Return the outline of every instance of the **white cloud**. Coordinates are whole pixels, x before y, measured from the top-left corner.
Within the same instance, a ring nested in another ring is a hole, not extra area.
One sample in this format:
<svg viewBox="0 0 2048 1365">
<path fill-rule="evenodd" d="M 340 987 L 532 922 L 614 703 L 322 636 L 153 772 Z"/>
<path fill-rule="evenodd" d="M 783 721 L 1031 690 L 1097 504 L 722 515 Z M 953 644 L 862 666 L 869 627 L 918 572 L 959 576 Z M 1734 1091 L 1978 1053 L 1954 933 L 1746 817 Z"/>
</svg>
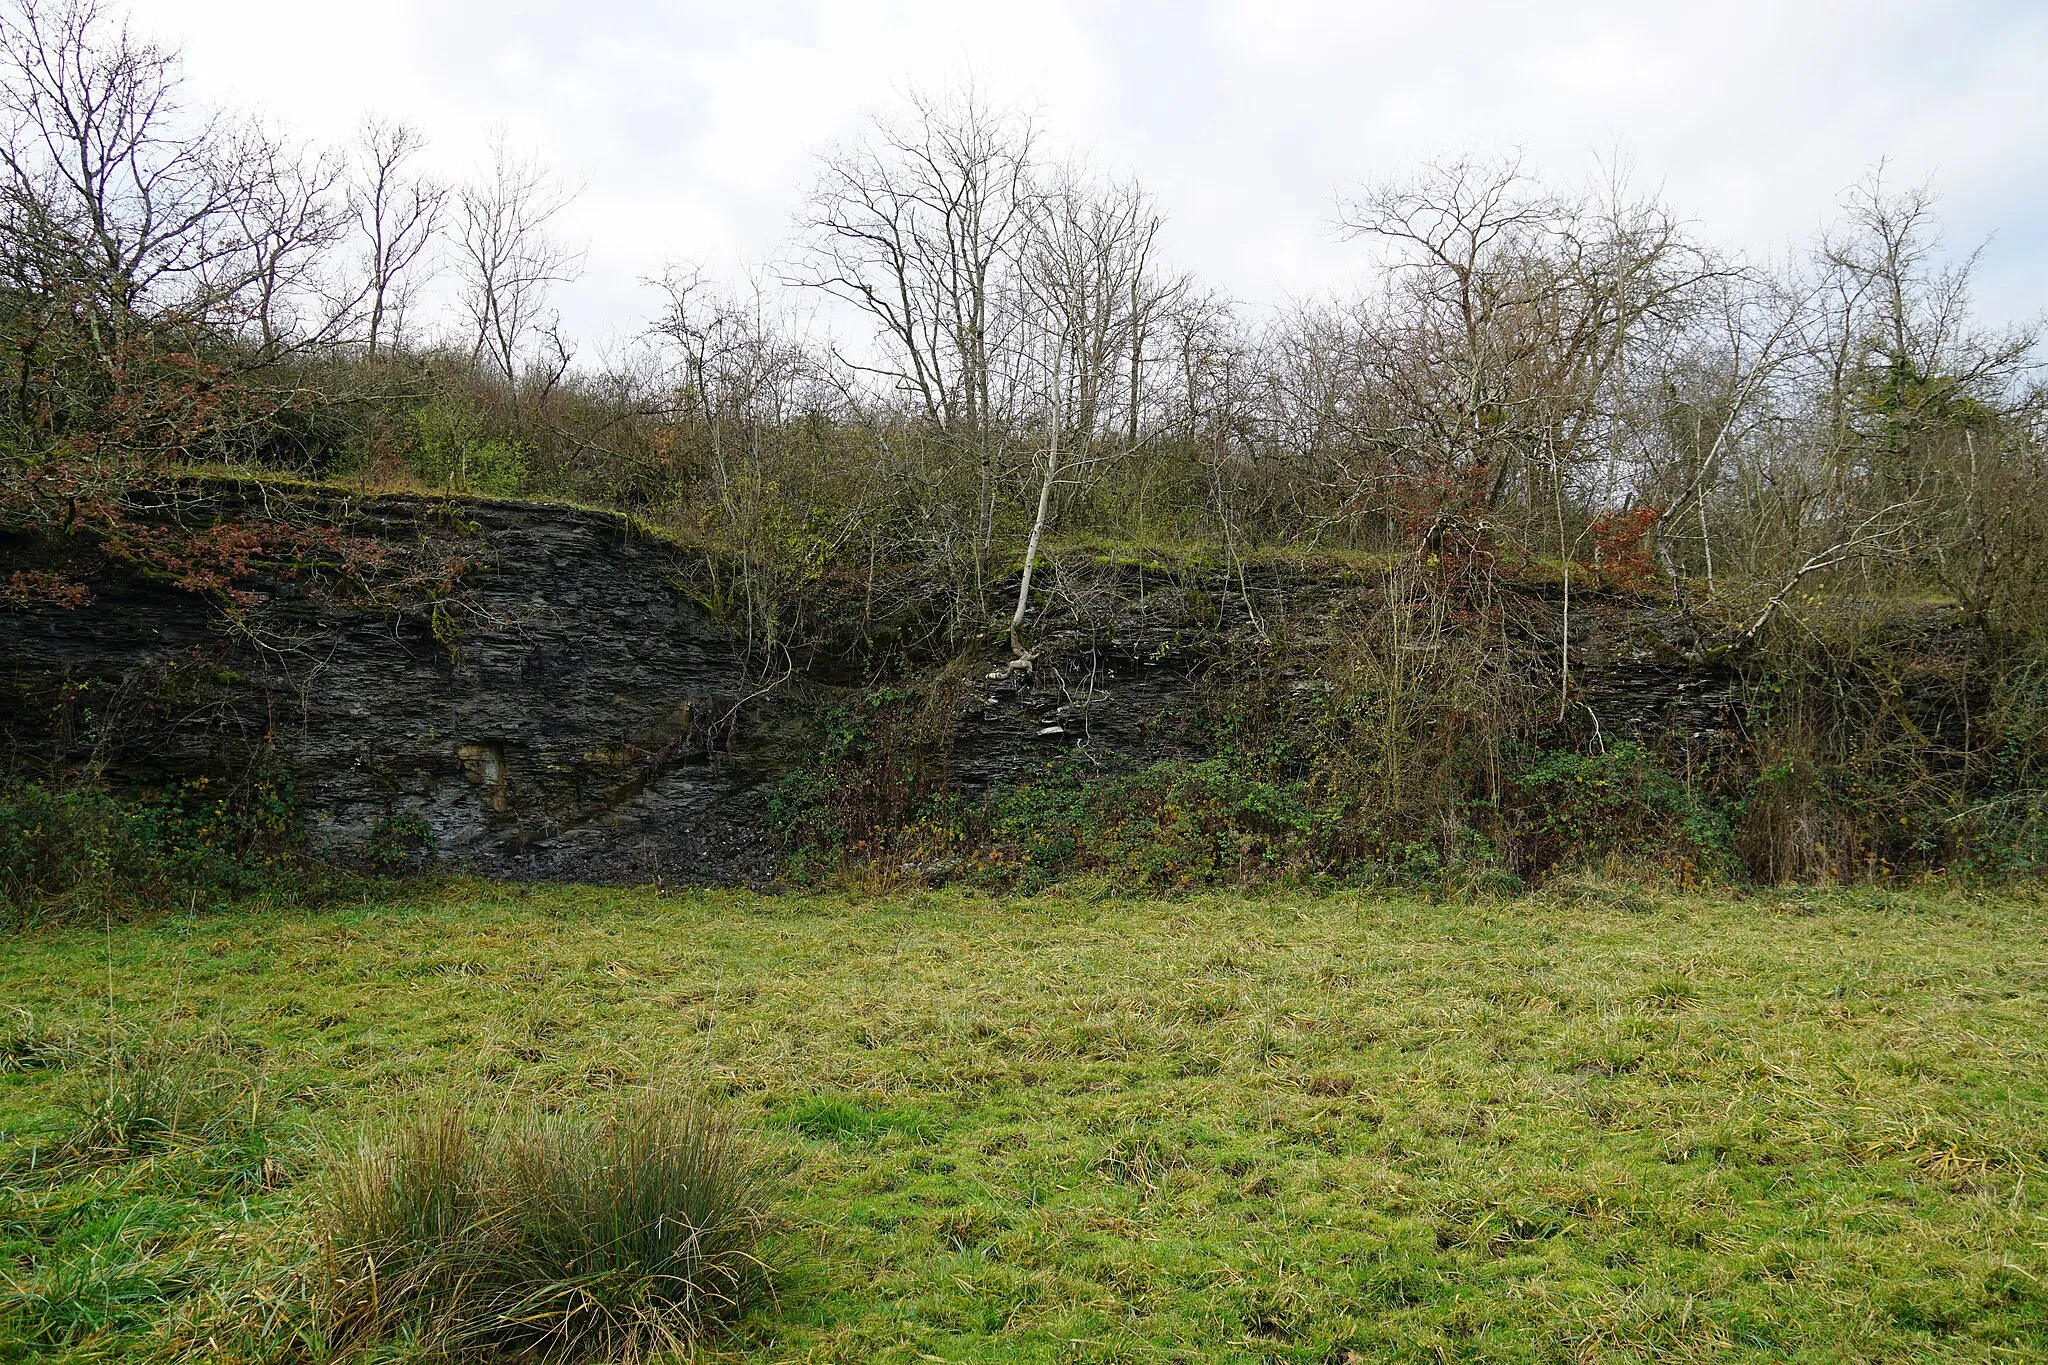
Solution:
<svg viewBox="0 0 2048 1365">
<path fill-rule="evenodd" d="M 968 71 L 997 95 L 1039 105 L 1057 135 L 1150 182 L 1171 212 L 1170 244 L 1187 266 L 1256 301 L 1309 292 L 1357 271 L 1357 253 L 1328 234 L 1332 189 L 1347 178 L 1387 174 L 1442 148 L 1524 146 L 1537 164 L 1561 175 L 1583 170 L 1591 152 L 1618 148 L 1713 235 L 1768 251 L 1811 235 L 1849 182 L 1886 156 L 1904 180 L 1936 175 L 1956 243 L 1997 232 L 1980 291 L 1989 312 L 2022 316 L 2048 301 L 2048 247 L 2040 169 L 2048 160 L 2048 106 L 2037 90 L 2048 63 L 2048 10 L 2024 4 L 1731 0 L 1721 4 L 1350 3 L 1342 0 L 1000 4 L 895 0 L 822 0 L 745 5 L 619 0 L 280 5 L 249 0 L 148 0 L 135 10 L 140 26 L 183 41 L 200 91 L 257 103 L 316 136 L 337 137 L 373 106 L 426 127 L 451 174 L 473 165 L 493 124 L 539 149 L 585 190 L 565 226 L 591 243 L 589 275 L 563 297 L 572 325 L 589 334 L 632 324 L 645 305 L 635 281 L 678 255 L 728 265 L 769 255 L 783 238 L 815 147 L 847 134 L 909 83 L 942 84 Z"/>
</svg>

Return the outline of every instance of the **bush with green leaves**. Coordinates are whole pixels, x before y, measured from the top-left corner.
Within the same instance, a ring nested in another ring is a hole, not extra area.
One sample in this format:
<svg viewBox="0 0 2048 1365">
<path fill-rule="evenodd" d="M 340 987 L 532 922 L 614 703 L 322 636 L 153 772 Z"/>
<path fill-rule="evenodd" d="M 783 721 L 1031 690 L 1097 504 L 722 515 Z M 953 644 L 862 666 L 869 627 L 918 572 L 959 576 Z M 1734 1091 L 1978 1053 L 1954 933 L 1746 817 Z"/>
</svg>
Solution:
<svg viewBox="0 0 2048 1365">
<path fill-rule="evenodd" d="M 436 841 L 431 825 L 417 813 L 408 812 L 378 817 L 355 851 L 356 859 L 374 871 L 388 873 L 403 872 L 423 865 L 435 853 Z"/>
<path fill-rule="evenodd" d="M 511 497 L 520 493 L 527 482 L 530 464 L 527 450 L 519 441 L 487 432 L 481 411 L 455 399 L 438 399 L 413 411 L 409 462 L 415 474 L 428 485 L 453 491 Z"/>
<path fill-rule="evenodd" d="M 767 1285 L 756 1247 L 764 1228 L 760 1166 L 738 1130 L 703 1101 L 653 1091 L 614 1113 L 596 1118 L 503 1113 L 477 1119 L 454 1108 L 412 1118 L 386 1136 L 369 1138 L 341 1157 L 319 1196 L 321 1307 L 333 1347 L 345 1352 L 399 1337 L 455 1354 L 517 1353 L 552 1359 L 636 1360 L 683 1349 L 755 1302 Z"/>
<path fill-rule="evenodd" d="M 1992 712 L 1985 722 L 1988 759 L 1978 789 L 1970 794 L 1960 810 L 1942 813 L 1938 823 L 1953 832 L 1960 867 L 1988 877 L 2039 876 L 2048 872 L 2048 663 L 2031 659 L 1996 680 L 1991 692 Z"/>
<path fill-rule="evenodd" d="M 1335 817 L 1315 802 L 1306 784 L 1274 780 L 1248 773 L 1225 758 L 1189 763 L 1165 763 L 1124 775 L 1049 774 L 1045 780 L 1012 788 L 994 797 L 987 814 L 989 840 L 1012 855 L 997 865 L 1024 869 L 1027 882 L 1072 872 L 1107 874 L 1140 887 L 1157 889 L 1272 880 L 1311 874 L 1325 863 Z"/>
<path fill-rule="evenodd" d="M 1540 751 L 1513 780 L 1516 796 L 1514 818 L 1525 861 L 1531 868 L 1546 870 L 1613 859 L 1652 863 L 1691 877 L 1713 879 L 1728 873 L 1733 832 L 1725 815 L 1704 796 L 1679 780 L 1644 745 L 1626 740 L 1592 753 L 1563 750 Z"/>
<path fill-rule="evenodd" d="M 49 785 L 22 781 L 0 789 L 0 929 L 97 913 L 153 908 L 194 899 L 229 900 L 270 892 L 301 896 L 310 885 L 300 874 L 298 819 L 289 778 L 260 774 L 233 780 L 200 775 L 121 795 L 87 784 Z"/>
</svg>

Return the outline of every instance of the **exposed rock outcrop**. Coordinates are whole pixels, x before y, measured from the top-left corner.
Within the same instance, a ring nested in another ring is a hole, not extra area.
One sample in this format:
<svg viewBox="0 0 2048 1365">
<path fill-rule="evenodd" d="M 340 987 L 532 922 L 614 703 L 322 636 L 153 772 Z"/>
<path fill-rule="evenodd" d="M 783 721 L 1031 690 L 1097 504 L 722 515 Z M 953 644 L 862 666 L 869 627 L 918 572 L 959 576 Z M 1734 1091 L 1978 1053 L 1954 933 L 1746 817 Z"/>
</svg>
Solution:
<svg viewBox="0 0 2048 1365">
<path fill-rule="evenodd" d="M 386 821 L 424 825 L 441 857 L 457 865 L 531 876 L 752 878 L 767 874 L 774 858 L 757 810 L 764 746 L 731 744 L 748 684 L 727 631 L 681 585 L 682 554 L 610 514 L 534 504 L 386 497 L 295 507 L 293 515 L 333 518 L 397 556 L 457 565 L 447 592 L 428 598 L 402 585 L 370 604 L 323 591 L 315 578 L 267 567 L 246 580 L 247 605 L 183 586 L 85 545 L 70 548 L 71 570 L 93 593 L 86 606 L 37 605 L 0 616 L 0 717 L 18 769 L 93 762 L 116 774 L 147 777 L 223 770 L 258 759 L 288 773 L 316 844 L 356 846 Z M 263 489 L 226 486 L 178 502 L 180 520 L 276 517 Z M 9 556 L 21 562 L 49 548 L 15 543 Z"/>
<path fill-rule="evenodd" d="M 14 772 L 98 769 L 139 780 L 226 771 L 257 761 L 285 773 L 318 846 L 353 849 L 384 828 L 423 829 L 445 863 L 512 875 L 598 879 L 753 880 L 774 875 L 768 789 L 780 775 L 815 763 L 805 710 L 848 691 L 844 659 L 797 667 L 770 688 L 749 671 L 721 619 L 689 586 L 707 582 L 707 561 L 607 513 L 531 503 L 394 496 L 349 499 L 330 491 L 227 482 L 188 487 L 137 517 L 177 526 L 310 524 L 344 528 L 382 568 L 368 589 L 257 552 L 242 576 L 197 580 L 173 558 L 114 554 L 88 537 L 0 539 L 0 574 L 59 571 L 91 592 L 84 605 L 32 601 L 0 612 L 0 724 Z M 949 781 L 970 793 L 1027 778 L 1056 761 L 1111 768 L 1202 754 L 1199 690 L 1217 671 L 1256 666 L 1268 639 L 1324 627 L 1377 591 L 1370 579 L 1275 569 L 1237 588 L 1092 560 L 1049 567 L 1033 660 L 1021 664 L 997 643 L 963 661 L 946 757 Z M 1708 733 L 1731 724 L 1732 678 L 1686 664 L 1666 644 L 1655 610 L 1613 601 L 1579 610 L 1571 638 L 1587 705 L 1606 734 Z"/>
</svg>

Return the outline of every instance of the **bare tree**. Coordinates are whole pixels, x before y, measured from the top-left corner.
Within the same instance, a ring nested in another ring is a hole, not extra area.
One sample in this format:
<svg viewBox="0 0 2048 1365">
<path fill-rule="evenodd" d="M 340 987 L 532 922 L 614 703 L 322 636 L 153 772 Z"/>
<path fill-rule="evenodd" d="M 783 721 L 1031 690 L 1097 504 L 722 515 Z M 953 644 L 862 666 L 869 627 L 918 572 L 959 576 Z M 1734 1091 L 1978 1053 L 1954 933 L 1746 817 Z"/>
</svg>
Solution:
<svg viewBox="0 0 2048 1365">
<path fill-rule="evenodd" d="M 1026 658 L 1019 633 L 1027 611 L 1035 564 L 1059 486 L 1082 479 L 1112 452 L 1101 438 L 1119 386 L 1129 376 L 1128 429 L 1134 447 L 1145 340 L 1183 287 L 1180 281 L 1160 281 L 1151 268 L 1161 217 L 1149 196 L 1133 182 L 1095 185 L 1080 170 L 1068 167 L 1038 201 L 1023 253 L 1023 282 L 1030 304 L 1033 350 L 1047 376 L 1045 440 L 1037 465 L 1037 495 L 1010 632 L 1013 651 Z"/>
<path fill-rule="evenodd" d="M 1619 176 L 1584 196 L 1560 196 L 1539 186 L 1513 158 L 1484 163 L 1467 158 L 1432 164 L 1412 181 L 1379 186 L 1343 203 L 1339 221 L 1347 232 L 1381 241 L 1391 248 L 1391 287 L 1363 342 L 1364 368 L 1391 405 L 1376 441 L 1395 474 L 1457 485 L 1464 515 L 1488 518 L 1517 487 L 1531 510 L 1555 503 L 1578 468 L 1600 461 L 1615 387 L 1649 325 L 1666 323 L 1683 308 L 1690 290 L 1716 270 L 1660 203 L 1633 195 Z M 1426 538 L 1434 546 L 1446 528 L 1438 523 Z"/>
<path fill-rule="evenodd" d="M 1678 338 L 1674 350 L 1660 363 L 1647 364 L 1636 382 L 1654 393 L 1645 403 L 1664 419 L 1645 414 L 1638 419 L 1654 444 L 1635 470 L 1611 469 L 1603 490 L 1605 501 L 1616 502 L 1632 494 L 1648 501 L 1655 514 L 1655 555 L 1675 591 L 1682 592 L 1684 575 L 1673 545 L 1687 530 L 1685 519 L 1692 515 L 1698 526 L 1699 568 L 1711 593 L 1715 585 L 1711 508 L 1729 465 L 1741 463 L 1748 447 L 1783 419 L 1785 396 L 1780 393 L 1811 341 L 1815 287 L 1795 279 L 1782 279 L 1754 269 L 1727 272 L 1712 284 L 1700 334 Z"/>
<path fill-rule="evenodd" d="M 335 270 L 334 251 L 347 231 L 344 207 L 337 194 L 343 166 L 339 156 L 290 146 L 283 140 L 252 130 L 243 140 L 240 157 L 249 170 L 247 191 L 230 210 L 240 245 L 216 267 L 222 298 L 240 298 L 240 312 L 256 364 L 269 364 L 294 351 L 309 350 L 341 340 L 352 323 L 361 294 L 344 283 Z"/>
<path fill-rule="evenodd" d="M 1831 392 L 1823 460 L 1836 514 L 1844 524 L 1868 519 L 1872 506 L 1913 504 L 1908 545 L 1911 568 L 1941 584 L 1986 629 L 2003 630 L 2015 615 L 2038 610 L 2040 588 L 2012 570 L 2040 562 L 2041 514 L 2021 488 L 2040 486 L 2039 447 L 2017 436 L 2040 417 L 2040 322 L 1988 329 L 1971 318 L 1970 286 L 1981 248 L 1951 256 L 1943 250 L 1931 191 L 1923 186 L 1895 192 L 1886 185 L 1881 165 L 1847 194 L 1844 221 L 1820 252 L 1824 296 L 1837 303 L 1823 327 Z"/>
<path fill-rule="evenodd" d="M 727 292 L 694 267 L 674 267 L 652 284 L 662 292 L 665 306 L 652 331 L 674 366 L 669 371 L 674 420 L 693 437 L 703 458 L 717 524 L 733 554 L 728 569 L 743 608 L 746 655 L 787 667 L 782 651 L 783 609 L 793 585 L 808 580 L 861 529 L 887 490 L 857 467 L 851 481 L 833 480 L 803 436 L 801 418 L 834 414 L 833 386 L 814 352 L 757 282 L 745 293 Z"/>
<path fill-rule="evenodd" d="M 427 143 L 423 134 L 408 125 L 373 115 L 365 119 L 357 135 L 348 194 L 350 215 L 364 252 L 364 322 L 367 357 L 375 361 L 382 345 L 402 340 L 406 311 L 416 289 L 426 281 L 421 265 L 439 228 L 447 197 L 446 188 L 410 168 Z"/>
<path fill-rule="evenodd" d="M 1009 637 L 1014 656 L 1027 661 L 1031 656 L 1021 643 L 1021 628 L 1027 613 L 1034 571 L 1054 492 L 1063 473 L 1061 439 L 1067 415 L 1065 361 L 1069 338 L 1063 319 L 1058 321 L 1045 349 L 1049 355 L 1047 434 L 1044 456 L 1039 462 L 1038 495 L 1020 576 L 1018 594 L 1009 625 Z"/>
<path fill-rule="evenodd" d="M 516 393 L 531 343 L 537 336 L 552 347 L 555 378 L 566 368 L 568 356 L 547 306 L 550 287 L 576 278 L 583 255 L 551 236 L 547 228 L 573 198 L 537 160 L 510 152 L 502 135 L 494 138 L 484 179 L 463 187 L 456 196 L 458 262 L 462 305 L 474 330 L 473 359 L 487 362 Z"/>
<path fill-rule="evenodd" d="M 912 93 L 909 117 L 900 123 L 877 119 L 864 140 L 821 156 L 816 181 L 801 219 L 808 234 L 808 254 L 795 280 L 850 303 L 876 321 L 883 353 L 859 366 L 890 381 L 954 447 L 974 461 L 978 471 L 975 547 L 976 574 L 992 540 L 1000 437 L 998 411 L 1009 402 L 1002 383 L 1017 362 L 1017 255 L 1032 213 L 1037 131 L 1030 117 L 994 108 L 970 85 L 946 97 Z"/>
<path fill-rule="evenodd" d="M 46 246 L 73 256 L 65 269 L 88 292 L 87 331 L 102 363 L 112 364 L 144 309 L 207 321 L 224 295 L 237 294 L 248 281 L 223 266 L 246 246 L 233 221 L 251 194 L 251 169 L 221 118 L 185 107 L 175 54 L 135 38 L 99 0 L 13 0 L 0 14 L 0 117 L 5 117 L 4 168 L 11 203 L 39 223 Z"/>
<path fill-rule="evenodd" d="M 136 39 L 98 0 L 7 0 L 0 4 L 0 202 L 4 202 L 6 276 L 27 286 L 7 330 L 15 349 L 10 446 L 58 456 L 15 470 L 20 505 L 102 503 L 142 466 L 259 446 L 281 409 L 314 400 L 297 386 L 268 384 L 258 376 L 287 356 L 338 338 L 350 306 L 329 265 L 336 224 L 332 161 L 301 152 L 250 122 L 187 107 L 175 54 Z"/>
</svg>

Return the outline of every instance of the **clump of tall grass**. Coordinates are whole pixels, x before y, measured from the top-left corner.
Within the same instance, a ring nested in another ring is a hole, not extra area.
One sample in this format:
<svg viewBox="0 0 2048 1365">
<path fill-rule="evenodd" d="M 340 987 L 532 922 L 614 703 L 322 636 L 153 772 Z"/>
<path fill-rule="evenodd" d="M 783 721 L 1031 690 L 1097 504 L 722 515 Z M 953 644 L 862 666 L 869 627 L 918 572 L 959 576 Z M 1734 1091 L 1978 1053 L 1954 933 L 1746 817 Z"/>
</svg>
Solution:
<svg viewBox="0 0 2048 1365">
<path fill-rule="evenodd" d="M 15 1006 L 0 1015 L 0 1074 L 60 1069 L 83 1056 L 83 1046 L 77 1029 L 38 1019 L 30 1010 Z"/>
<path fill-rule="evenodd" d="M 397 1336 L 459 1355 L 515 1352 L 551 1359 L 604 1358 L 629 1361 L 686 1347 L 717 1323 L 743 1312 L 767 1286 L 756 1247 L 763 1228 L 760 1170 L 752 1151 L 722 1114 L 700 1101 L 653 1091 L 611 1115 L 595 1119 L 502 1113 L 476 1121 L 455 1108 L 417 1117 L 344 1153 L 319 1197 L 321 1304 L 331 1342 L 344 1354 Z"/>
<path fill-rule="evenodd" d="M 81 1168 L 109 1167 L 133 1161 L 174 1157 L 187 1162 L 187 1175 L 221 1179 L 231 1184 L 272 1186 L 285 1171 L 268 1153 L 274 1096 L 260 1058 L 220 1034 L 136 1040 L 121 1030 L 95 1040 L 74 1027 L 40 1023 L 20 1011 L 12 1028 L 0 1027 L 0 1072 L 48 1069 L 62 1073 L 51 1095 L 61 1124 L 0 1137 L 0 1179 L 78 1176 Z"/>
<path fill-rule="evenodd" d="M 197 1139 L 224 1109 L 219 1078 L 208 1074 L 188 1057 L 170 1049 L 150 1048 L 138 1051 L 116 1050 L 89 1076 L 70 1101 L 75 1123 L 68 1145 L 78 1156 L 122 1158 L 162 1149 L 184 1139 Z"/>
<path fill-rule="evenodd" d="M 261 1125 L 266 1110 L 267 1084 L 260 1068 L 240 1057 L 221 1054 L 204 1040 L 155 1040 L 138 1045 L 118 1039 L 82 1057 L 64 1102 L 73 1123 L 52 1155 L 91 1162 L 120 1161 L 170 1150 L 244 1141 Z"/>
</svg>

